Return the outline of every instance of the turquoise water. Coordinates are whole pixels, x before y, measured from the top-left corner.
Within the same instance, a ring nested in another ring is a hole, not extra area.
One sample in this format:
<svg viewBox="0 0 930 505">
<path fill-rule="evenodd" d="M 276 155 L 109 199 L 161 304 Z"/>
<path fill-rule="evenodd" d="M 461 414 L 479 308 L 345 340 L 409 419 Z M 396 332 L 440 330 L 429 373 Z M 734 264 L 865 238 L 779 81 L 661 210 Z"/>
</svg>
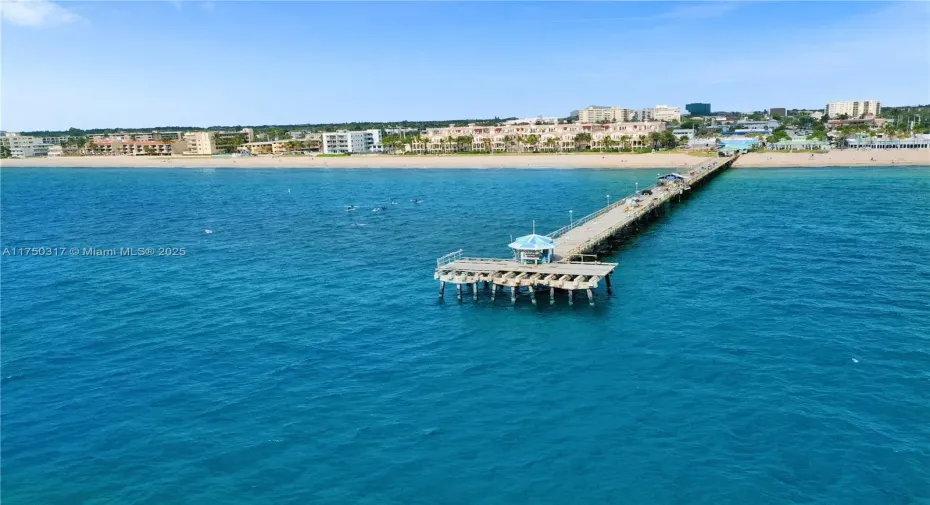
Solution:
<svg viewBox="0 0 930 505">
<path fill-rule="evenodd" d="M 513 308 L 507 299 L 438 303 L 434 258 L 463 246 L 468 255 L 505 255 L 509 236 L 566 225 L 569 207 L 578 217 L 654 178 L 656 170 L 213 170 L 5 169 L 2 174 L 2 247 L 186 248 L 184 256 L 2 257 L 2 493 L 4 505 L 229 503 L 532 504 L 916 504 L 930 501 L 930 168 L 730 170 L 618 250 L 613 296 L 598 291 L 596 308 L 565 302 L 534 307 L 524 298 Z M 388 204 L 386 212 L 369 212 L 375 204 Z"/>
</svg>

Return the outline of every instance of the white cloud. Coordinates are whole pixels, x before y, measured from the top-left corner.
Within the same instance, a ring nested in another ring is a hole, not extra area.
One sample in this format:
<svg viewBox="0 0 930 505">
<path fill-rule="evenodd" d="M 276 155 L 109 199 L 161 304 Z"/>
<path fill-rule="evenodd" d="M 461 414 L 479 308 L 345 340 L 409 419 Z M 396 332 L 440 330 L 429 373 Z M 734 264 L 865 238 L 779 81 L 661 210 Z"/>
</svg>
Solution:
<svg viewBox="0 0 930 505">
<path fill-rule="evenodd" d="M 49 27 L 74 22 L 81 18 L 77 14 L 48 0 L 0 0 L 0 11 L 3 21 L 16 25 L 30 27 Z"/>
</svg>

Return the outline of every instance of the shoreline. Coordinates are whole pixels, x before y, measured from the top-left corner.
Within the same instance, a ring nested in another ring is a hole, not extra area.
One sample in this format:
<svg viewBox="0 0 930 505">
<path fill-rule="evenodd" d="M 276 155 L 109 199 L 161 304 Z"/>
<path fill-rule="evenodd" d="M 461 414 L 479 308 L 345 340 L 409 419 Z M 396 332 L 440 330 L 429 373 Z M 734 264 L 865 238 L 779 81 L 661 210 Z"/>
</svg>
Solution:
<svg viewBox="0 0 930 505">
<path fill-rule="evenodd" d="M 699 165 L 713 158 L 674 152 L 644 154 L 588 153 L 562 154 L 463 155 L 429 155 L 417 156 L 395 155 L 359 155 L 340 157 L 289 156 L 262 156 L 237 158 L 130 156 L 100 156 L 12 159 L 0 160 L 0 168 L 27 167 L 62 168 L 341 168 L 389 168 L 422 169 L 464 168 L 475 169 L 567 169 L 590 168 L 625 169 L 658 168 L 682 169 Z M 734 164 L 734 168 L 863 166 L 930 166 L 930 149 L 908 149 L 904 150 L 837 150 L 824 153 L 809 153 L 761 152 L 742 155 Z"/>
</svg>

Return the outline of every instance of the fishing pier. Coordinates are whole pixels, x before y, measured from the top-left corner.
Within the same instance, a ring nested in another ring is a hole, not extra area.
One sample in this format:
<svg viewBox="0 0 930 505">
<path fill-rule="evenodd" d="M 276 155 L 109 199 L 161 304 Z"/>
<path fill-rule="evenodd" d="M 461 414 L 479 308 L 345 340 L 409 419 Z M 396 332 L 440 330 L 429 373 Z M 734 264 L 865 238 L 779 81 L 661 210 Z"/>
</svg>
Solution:
<svg viewBox="0 0 930 505">
<path fill-rule="evenodd" d="M 488 291 L 493 302 L 502 288 L 508 287 L 511 302 L 515 303 L 519 293 L 525 286 L 535 306 L 538 294 L 544 297 L 548 287 L 549 304 L 554 303 L 556 289 L 567 292 L 569 305 L 573 305 L 576 291 L 585 291 L 590 306 L 594 305 L 594 289 L 604 282 L 607 294 L 611 293 L 611 275 L 618 264 L 598 261 L 598 254 L 609 250 L 608 243 L 616 237 L 633 235 L 643 223 L 655 217 L 658 211 L 681 199 L 730 166 L 736 157 L 712 159 L 696 167 L 689 168 L 686 174 L 674 173 L 659 177 L 657 184 L 614 202 L 557 230 L 545 235 L 534 234 L 519 238 L 509 245 L 514 255 L 512 259 L 481 258 L 467 258 L 461 249 L 437 258 L 434 278 L 440 281 L 439 297 L 443 297 L 447 283 L 455 284 L 457 300 L 462 301 L 463 287 L 470 288 L 473 299 L 478 301 L 479 283 Z"/>
</svg>

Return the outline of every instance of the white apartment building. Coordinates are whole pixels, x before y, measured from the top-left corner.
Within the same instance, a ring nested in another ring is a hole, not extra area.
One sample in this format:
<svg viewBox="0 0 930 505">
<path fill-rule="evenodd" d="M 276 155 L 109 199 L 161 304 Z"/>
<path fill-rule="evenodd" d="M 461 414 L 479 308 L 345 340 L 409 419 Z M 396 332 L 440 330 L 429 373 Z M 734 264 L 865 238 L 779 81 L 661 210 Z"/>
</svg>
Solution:
<svg viewBox="0 0 930 505">
<path fill-rule="evenodd" d="M 355 131 L 349 131 L 343 130 L 335 132 L 327 132 L 322 134 L 322 153 L 327 154 L 362 153 L 379 152 L 383 151 L 381 134 L 380 130 L 374 129 L 373 130 Z"/>
<path fill-rule="evenodd" d="M 613 106 L 609 107 L 591 106 L 578 110 L 578 122 L 583 123 L 624 122 L 631 121 L 634 114 L 633 110 Z"/>
<path fill-rule="evenodd" d="M 879 101 L 866 100 L 868 101 L 855 101 L 831 102 L 826 105 L 824 112 L 832 119 L 836 119 L 837 116 L 844 114 L 848 115 L 849 118 L 856 119 L 866 115 L 871 115 L 878 116 L 881 110 Z"/>
<path fill-rule="evenodd" d="M 41 137 L 41 143 L 45 144 L 54 145 L 59 145 L 66 142 L 70 139 L 70 136 L 54 136 L 52 137 Z"/>
<path fill-rule="evenodd" d="M 645 121 L 653 121 L 654 117 L 654 109 L 650 108 L 645 108 L 634 111 L 634 116 L 632 120 L 644 122 Z"/>
<path fill-rule="evenodd" d="M 89 135 L 89 140 L 93 142 L 122 141 L 147 141 L 170 140 L 179 140 L 183 139 L 183 133 L 179 131 L 169 132 L 153 131 L 151 132 L 122 132 L 99 134 L 93 134 Z"/>
<path fill-rule="evenodd" d="M 670 107 L 666 105 L 656 105 L 653 110 L 652 119 L 665 122 L 678 121 L 680 122 L 681 115 L 680 111 L 680 107 Z"/>
<path fill-rule="evenodd" d="M 11 157 L 16 158 L 21 158 L 41 156 L 47 156 L 50 145 L 43 143 L 41 138 L 30 136 L 24 136 L 17 133 L 7 133 L 2 137 L 0 137 L 0 146 L 4 147 L 10 150 Z"/>
<path fill-rule="evenodd" d="M 203 132 L 189 132 L 184 134 L 183 140 L 186 145 L 184 150 L 184 154 L 201 155 L 211 155 L 216 153 L 215 136 L 214 132 L 205 131 Z"/>
</svg>

